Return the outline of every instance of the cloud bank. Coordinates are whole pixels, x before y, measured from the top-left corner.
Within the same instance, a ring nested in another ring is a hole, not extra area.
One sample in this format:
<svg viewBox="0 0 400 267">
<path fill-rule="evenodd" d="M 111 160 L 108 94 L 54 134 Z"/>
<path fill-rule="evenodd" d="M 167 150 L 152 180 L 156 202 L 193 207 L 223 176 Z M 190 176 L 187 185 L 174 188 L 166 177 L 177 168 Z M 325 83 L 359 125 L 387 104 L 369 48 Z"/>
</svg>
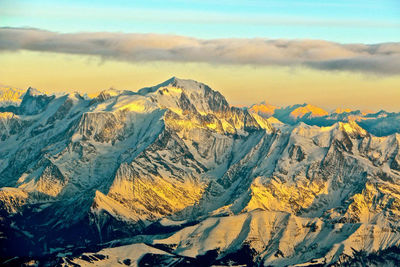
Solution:
<svg viewBox="0 0 400 267">
<path fill-rule="evenodd" d="M 26 50 L 102 56 L 105 59 L 112 59 L 136 62 L 147 61 L 204 62 L 208 63 L 227 64 L 275 65 L 288 66 L 307 66 L 315 69 L 353 71 L 391 75 L 400 75 L 400 43 L 385 43 L 369 45 L 365 44 L 342 44 L 320 40 L 302 40 L 264 39 L 260 38 L 250 39 L 212 39 L 208 40 L 174 35 L 114 33 L 105 32 L 91 33 L 59 33 L 36 29 L 2 27 L 0 31 L 0 51 L 9 51 Z"/>
</svg>

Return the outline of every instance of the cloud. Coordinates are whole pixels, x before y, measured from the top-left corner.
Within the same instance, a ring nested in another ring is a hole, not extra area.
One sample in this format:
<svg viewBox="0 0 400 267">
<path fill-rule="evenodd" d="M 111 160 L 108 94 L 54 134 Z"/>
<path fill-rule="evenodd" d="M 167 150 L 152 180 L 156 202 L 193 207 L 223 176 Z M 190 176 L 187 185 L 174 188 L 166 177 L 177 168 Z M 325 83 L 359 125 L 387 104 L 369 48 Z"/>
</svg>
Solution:
<svg viewBox="0 0 400 267">
<path fill-rule="evenodd" d="M 222 64 L 242 64 L 296 66 L 301 65 L 323 70 L 338 70 L 363 72 L 392 75 L 400 74 L 400 43 L 386 43 L 369 45 L 365 44 L 342 44 L 320 40 L 304 40 L 264 39 L 260 38 L 248 39 L 199 39 L 175 35 L 145 34 L 111 33 L 107 32 L 87 33 L 58 33 L 38 29 L 24 28 L 10 28 L 2 27 L 0 31 L 0 50 L 6 51 L 28 50 L 102 56 L 105 59 L 113 59 L 137 62 L 146 61 L 204 62 Z"/>
</svg>

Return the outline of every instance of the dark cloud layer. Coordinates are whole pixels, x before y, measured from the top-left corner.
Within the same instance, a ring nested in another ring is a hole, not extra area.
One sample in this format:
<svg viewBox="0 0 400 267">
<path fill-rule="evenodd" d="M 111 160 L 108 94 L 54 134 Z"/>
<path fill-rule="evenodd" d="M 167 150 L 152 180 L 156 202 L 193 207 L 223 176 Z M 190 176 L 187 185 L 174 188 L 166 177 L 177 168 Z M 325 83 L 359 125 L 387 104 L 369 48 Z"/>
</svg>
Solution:
<svg viewBox="0 0 400 267">
<path fill-rule="evenodd" d="M 174 35 L 111 33 L 104 32 L 94 33 L 83 33 L 63 34 L 36 29 L 22 28 L 0 28 L 0 50 L 16 51 L 22 49 L 26 50 L 91 55 L 96 55 L 105 58 L 130 61 L 151 61 L 155 60 L 185 62 L 199 62 L 231 64 L 279 65 L 288 66 L 304 65 L 312 68 L 324 70 L 336 70 L 355 71 L 372 73 L 394 75 L 400 74 L 400 43 L 386 43 L 369 45 L 363 44 L 342 44 L 318 40 L 303 40 L 263 39 L 259 38 L 251 39 L 216 39 L 206 40 Z"/>
</svg>

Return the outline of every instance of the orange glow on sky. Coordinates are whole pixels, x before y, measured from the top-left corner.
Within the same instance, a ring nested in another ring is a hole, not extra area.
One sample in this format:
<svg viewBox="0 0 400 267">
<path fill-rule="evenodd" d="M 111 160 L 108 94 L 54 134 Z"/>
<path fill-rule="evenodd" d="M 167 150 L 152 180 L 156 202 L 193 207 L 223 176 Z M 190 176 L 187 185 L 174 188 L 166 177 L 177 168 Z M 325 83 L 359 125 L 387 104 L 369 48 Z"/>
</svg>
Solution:
<svg viewBox="0 0 400 267">
<path fill-rule="evenodd" d="M 0 84 L 27 89 L 30 86 L 49 92 L 74 91 L 91 94 L 113 87 L 117 89 L 126 89 L 135 91 L 146 86 L 152 86 L 173 76 L 201 81 L 222 93 L 232 105 L 248 105 L 264 101 L 268 103 L 282 106 L 300 103 L 309 103 L 327 109 L 343 108 L 400 111 L 398 101 L 400 97 L 400 75 L 391 76 L 364 74 L 354 72 L 313 70 L 303 67 L 289 67 L 215 64 L 203 63 L 153 62 L 137 62 L 133 63 L 120 61 L 104 60 L 95 56 L 70 55 L 58 53 L 19 51 L 21 52 L 4 52 L 0 54 Z"/>
</svg>

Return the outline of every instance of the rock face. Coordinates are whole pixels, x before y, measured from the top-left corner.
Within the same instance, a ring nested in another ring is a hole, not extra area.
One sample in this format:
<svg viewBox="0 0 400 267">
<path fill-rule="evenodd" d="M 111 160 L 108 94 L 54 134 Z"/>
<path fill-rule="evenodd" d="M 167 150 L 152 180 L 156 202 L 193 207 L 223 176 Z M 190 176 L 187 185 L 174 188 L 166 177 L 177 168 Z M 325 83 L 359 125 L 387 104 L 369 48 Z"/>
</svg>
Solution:
<svg viewBox="0 0 400 267">
<path fill-rule="evenodd" d="M 227 265 L 238 264 L 275 266 L 355 263 L 364 254 L 371 264 L 382 262 L 391 263 L 400 243 L 399 221 L 400 217 L 400 135 L 375 136 L 354 121 L 338 121 L 325 127 L 301 123 L 301 118 L 316 119 L 333 115 L 311 105 L 298 105 L 279 111 L 291 118 L 290 122 L 274 120 L 260 113 L 265 109 L 259 107 L 250 110 L 231 107 L 223 96 L 206 85 L 195 81 L 173 78 L 156 86 L 141 89 L 137 92 L 106 90 L 94 99 L 83 98 L 78 93 L 60 96 L 47 95 L 29 88 L 18 105 L 1 106 L 0 122 L 0 261 L 15 264 L 33 260 L 43 264 L 92 264 L 108 266 L 115 264 L 164 265 Z"/>
</svg>

